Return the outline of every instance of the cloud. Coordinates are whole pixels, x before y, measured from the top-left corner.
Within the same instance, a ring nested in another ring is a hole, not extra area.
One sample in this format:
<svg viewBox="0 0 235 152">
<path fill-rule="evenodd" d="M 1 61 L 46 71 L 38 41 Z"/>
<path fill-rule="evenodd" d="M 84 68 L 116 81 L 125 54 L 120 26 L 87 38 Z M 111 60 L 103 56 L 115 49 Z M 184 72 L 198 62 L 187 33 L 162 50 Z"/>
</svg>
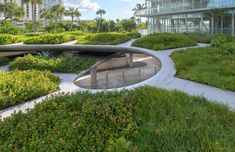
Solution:
<svg viewBox="0 0 235 152">
<path fill-rule="evenodd" d="M 80 9 L 89 10 L 93 10 L 95 11 L 99 9 L 100 7 L 100 5 L 99 4 L 95 2 L 91 2 L 90 0 L 65 0 L 65 6 L 68 7 L 76 7 Z"/>
</svg>

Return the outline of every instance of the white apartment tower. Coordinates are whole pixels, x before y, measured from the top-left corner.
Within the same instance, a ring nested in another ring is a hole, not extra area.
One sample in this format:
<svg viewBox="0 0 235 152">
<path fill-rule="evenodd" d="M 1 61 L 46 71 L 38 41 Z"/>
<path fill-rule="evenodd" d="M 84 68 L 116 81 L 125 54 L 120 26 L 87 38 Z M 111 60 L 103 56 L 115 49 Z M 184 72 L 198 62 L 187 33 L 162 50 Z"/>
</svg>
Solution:
<svg viewBox="0 0 235 152">
<path fill-rule="evenodd" d="M 56 5 L 60 5 L 58 4 L 63 5 L 64 5 L 64 0 L 44 0 L 44 2 L 43 6 L 46 7 L 50 7 Z"/>
<path fill-rule="evenodd" d="M 31 3 L 23 3 L 23 0 L 0 0 L 0 3 L 11 2 L 13 2 L 17 4 L 18 6 L 23 8 L 25 12 L 25 20 L 28 21 L 32 20 L 32 17 L 34 17 L 34 19 L 40 19 L 40 10 L 44 7 L 50 7 L 54 5 L 59 5 L 57 4 L 63 5 L 64 3 L 64 1 L 62 0 L 44 0 L 44 3 L 41 5 L 36 4 L 33 6 L 34 8 L 34 12 L 32 12 L 32 6 Z M 0 13 L 0 20 L 4 19 L 4 14 L 2 13 Z"/>
</svg>

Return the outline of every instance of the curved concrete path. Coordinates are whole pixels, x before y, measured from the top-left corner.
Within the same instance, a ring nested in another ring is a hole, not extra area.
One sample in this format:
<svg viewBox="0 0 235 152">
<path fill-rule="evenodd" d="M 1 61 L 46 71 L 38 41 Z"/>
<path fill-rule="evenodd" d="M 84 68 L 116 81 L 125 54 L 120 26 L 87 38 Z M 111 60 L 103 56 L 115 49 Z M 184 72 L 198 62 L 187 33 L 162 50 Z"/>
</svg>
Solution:
<svg viewBox="0 0 235 152">
<path fill-rule="evenodd" d="M 115 89 L 108 89 L 107 91 L 119 90 L 126 89 L 132 89 L 141 86 L 148 85 L 169 90 L 178 90 L 186 93 L 190 95 L 201 96 L 206 98 L 214 102 L 217 102 L 228 105 L 231 109 L 235 109 L 235 92 L 228 91 L 209 86 L 182 79 L 175 77 L 176 71 L 173 60 L 170 57 L 172 52 L 190 48 L 206 47 L 206 44 L 198 44 L 197 46 L 166 50 L 158 51 L 149 50 L 149 49 L 131 47 L 132 40 L 131 41 L 118 45 L 119 47 L 137 49 L 149 55 L 151 55 L 161 60 L 162 66 L 161 70 L 153 77 L 149 79 L 131 86 Z M 60 91 L 53 93 L 54 94 L 59 94 L 62 92 L 69 93 L 73 93 L 81 91 L 87 91 L 87 89 L 80 88 L 74 84 L 74 80 L 79 76 L 76 74 L 54 74 L 60 77 L 62 81 L 60 85 Z M 42 102 L 45 98 L 50 96 L 49 94 L 48 96 L 42 97 L 10 108 L 0 111 L 0 118 L 9 117 L 12 113 L 20 111 L 25 112 L 29 109 L 33 108 L 37 103 Z M 89 90 L 90 92 L 95 93 L 105 90 Z M 7 66 L 0 68 L 3 71 L 7 71 Z M 102 48 L 106 48 L 103 45 Z M 91 46 L 94 47 L 96 46 Z"/>
</svg>

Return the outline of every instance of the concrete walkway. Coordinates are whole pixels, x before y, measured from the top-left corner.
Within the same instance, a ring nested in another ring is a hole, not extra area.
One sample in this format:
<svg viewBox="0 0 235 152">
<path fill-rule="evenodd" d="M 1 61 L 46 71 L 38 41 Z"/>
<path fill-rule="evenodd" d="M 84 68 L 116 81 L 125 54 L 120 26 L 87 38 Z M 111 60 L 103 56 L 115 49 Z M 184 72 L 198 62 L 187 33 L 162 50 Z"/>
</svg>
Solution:
<svg viewBox="0 0 235 152">
<path fill-rule="evenodd" d="M 206 98 L 214 102 L 217 102 L 228 105 L 231 109 L 235 109 L 235 92 L 228 91 L 190 81 L 181 79 L 175 77 L 176 71 L 173 60 L 170 58 L 171 52 L 178 51 L 183 49 L 192 48 L 205 47 L 208 45 L 202 44 L 198 44 L 198 46 L 188 47 L 176 49 L 172 49 L 159 51 L 155 51 L 147 49 L 142 48 L 138 48 L 147 53 L 152 55 L 160 60 L 162 64 L 162 67 L 158 73 L 154 76 L 149 79 L 131 86 L 126 87 L 117 89 L 107 89 L 106 91 L 120 90 L 124 89 L 132 89 L 141 86 L 148 85 L 169 90 L 178 90 L 186 93 L 190 95 L 201 96 Z M 75 85 L 73 81 L 77 78 L 77 74 L 55 74 L 62 79 L 60 86 L 60 91 L 52 94 L 60 94 L 61 92 L 70 93 L 74 93 L 80 91 L 87 91 L 87 89 L 80 88 Z M 25 112 L 29 109 L 33 108 L 37 103 L 42 102 L 45 98 L 50 96 L 49 94 L 48 96 L 42 97 L 10 108 L 0 111 L 0 118 L 9 117 L 12 113 L 20 111 Z M 125 43 L 118 45 L 124 47 L 130 47 L 132 42 L 130 41 Z M 96 93 L 105 90 L 88 90 L 92 93 Z M 7 71 L 7 66 L 0 68 L 3 71 Z"/>
</svg>

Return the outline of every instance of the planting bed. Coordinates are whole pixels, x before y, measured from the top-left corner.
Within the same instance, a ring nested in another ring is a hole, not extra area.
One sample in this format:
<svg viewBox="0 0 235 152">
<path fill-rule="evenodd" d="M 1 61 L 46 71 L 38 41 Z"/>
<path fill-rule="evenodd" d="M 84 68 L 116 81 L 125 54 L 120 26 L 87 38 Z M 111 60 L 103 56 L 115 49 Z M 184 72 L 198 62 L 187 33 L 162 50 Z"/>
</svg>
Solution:
<svg viewBox="0 0 235 152">
<path fill-rule="evenodd" d="M 235 113 L 230 111 L 227 106 L 209 102 L 203 98 L 193 97 L 187 95 L 176 91 L 167 91 L 149 87 L 142 87 L 131 91 L 91 94 L 87 92 L 70 95 L 64 95 L 51 98 L 39 104 L 32 110 L 26 114 L 18 113 L 4 121 L 0 121 L 0 151 L 52 151 L 56 150 L 71 151 L 160 151 L 175 151 L 179 152 L 186 151 L 206 151 L 210 152 L 219 151 L 227 151 L 232 152 L 235 148 L 234 142 L 235 130 Z"/>
</svg>

